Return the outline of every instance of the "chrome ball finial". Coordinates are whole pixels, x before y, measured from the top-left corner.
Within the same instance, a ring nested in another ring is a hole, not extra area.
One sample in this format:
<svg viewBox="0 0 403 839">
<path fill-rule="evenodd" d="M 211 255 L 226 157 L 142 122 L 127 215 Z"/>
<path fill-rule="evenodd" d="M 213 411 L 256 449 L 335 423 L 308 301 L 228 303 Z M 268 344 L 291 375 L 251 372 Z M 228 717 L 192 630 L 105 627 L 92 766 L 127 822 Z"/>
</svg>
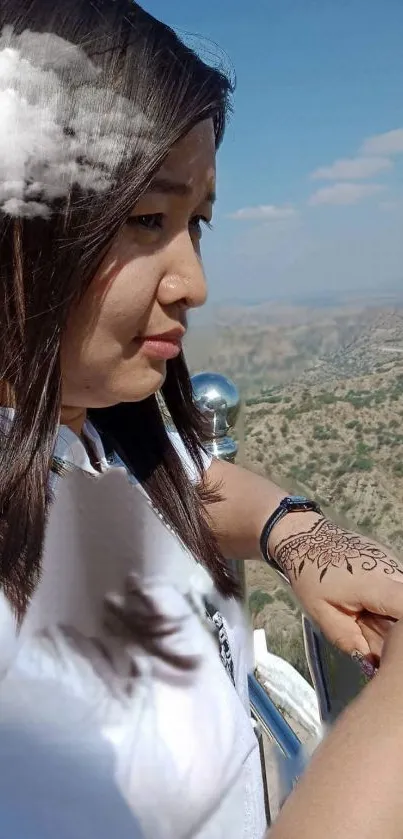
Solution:
<svg viewBox="0 0 403 839">
<path fill-rule="evenodd" d="M 227 432 L 234 428 L 240 410 L 241 402 L 238 388 L 230 379 L 220 374 L 215 373 L 203 372 L 192 377 L 192 386 L 195 401 L 199 409 L 204 416 L 209 430 L 208 438 L 205 442 L 207 449 L 217 458 L 233 461 L 239 448 L 237 444 Z"/>
</svg>

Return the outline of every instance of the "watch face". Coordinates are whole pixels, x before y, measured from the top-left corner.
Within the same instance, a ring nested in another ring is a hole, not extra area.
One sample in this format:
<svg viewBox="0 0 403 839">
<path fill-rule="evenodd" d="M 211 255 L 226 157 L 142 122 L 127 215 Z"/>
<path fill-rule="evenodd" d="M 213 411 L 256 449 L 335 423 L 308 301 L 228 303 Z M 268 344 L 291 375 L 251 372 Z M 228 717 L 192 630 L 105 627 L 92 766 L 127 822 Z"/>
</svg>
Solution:
<svg viewBox="0 0 403 839">
<path fill-rule="evenodd" d="M 304 505 L 311 502 L 306 497 L 302 496 L 290 496 L 288 500 L 289 505 L 292 506 Z"/>
</svg>

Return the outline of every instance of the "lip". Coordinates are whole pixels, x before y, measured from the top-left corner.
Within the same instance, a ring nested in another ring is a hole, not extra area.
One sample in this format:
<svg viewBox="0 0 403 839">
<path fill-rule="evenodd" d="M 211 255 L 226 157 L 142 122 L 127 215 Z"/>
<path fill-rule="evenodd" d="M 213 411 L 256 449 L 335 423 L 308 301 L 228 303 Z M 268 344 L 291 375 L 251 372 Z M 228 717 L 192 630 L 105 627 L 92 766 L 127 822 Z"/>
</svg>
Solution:
<svg viewBox="0 0 403 839">
<path fill-rule="evenodd" d="M 178 326 L 168 331 L 161 333 L 143 336 L 143 340 L 171 342 L 176 343 L 180 343 L 184 336 L 186 331 L 184 327 Z"/>
<path fill-rule="evenodd" d="M 163 333 L 145 336 L 141 340 L 142 350 L 148 357 L 160 360 L 169 360 L 175 358 L 180 354 L 182 347 L 182 341 L 186 330 L 182 326 Z"/>
</svg>

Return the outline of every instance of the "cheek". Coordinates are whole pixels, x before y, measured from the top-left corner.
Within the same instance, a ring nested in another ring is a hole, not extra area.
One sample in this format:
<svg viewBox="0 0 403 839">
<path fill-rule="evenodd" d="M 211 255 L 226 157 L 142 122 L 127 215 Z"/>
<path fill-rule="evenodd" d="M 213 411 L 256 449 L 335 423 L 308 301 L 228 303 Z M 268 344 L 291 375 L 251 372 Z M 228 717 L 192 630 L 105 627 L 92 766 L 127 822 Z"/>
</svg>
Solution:
<svg viewBox="0 0 403 839">
<path fill-rule="evenodd" d="M 94 337 L 99 333 L 107 334 L 114 337 L 118 340 L 132 340 L 138 332 L 143 332 L 156 302 L 159 283 L 153 259 L 137 258 L 129 262 L 117 262 L 112 266 L 95 281 L 91 306 L 93 314 L 92 319 L 93 328 L 88 332 Z"/>
<path fill-rule="evenodd" d="M 135 297 L 140 301 L 151 298 L 158 284 L 157 279 L 159 267 L 159 259 L 155 254 L 146 255 L 131 241 L 126 230 L 122 229 L 119 235 L 104 258 L 93 280 L 89 291 L 97 307 L 103 309 L 105 304 L 116 306 L 120 301 L 124 305 L 126 299 Z"/>
<path fill-rule="evenodd" d="M 121 255 L 112 252 L 103 263 L 83 298 L 71 314 L 62 344 L 62 358 L 73 363 L 94 362 L 111 357 L 146 328 L 156 302 L 159 284 L 157 259 L 150 257 L 137 257 L 130 260 Z"/>
<path fill-rule="evenodd" d="M 95 305 L 102 314 L 106 313 L 117 316 L 128 313 L 142 315 L 149 307 L 155 299 L 157 293 L 161 268 L 161 257 L 157 254 L 144 254 L 139 247 L 134 245 L 130 240 L 126 231 L 122 230 L 121 234 L 116 241 L 102 263 L 99 270 L 94 278 L 91 288 Z"/>
<path fill-rule="evenodd" d="M 164 363 L 150 363 L 139 350 L 135 339 L 160 323 L 159 306 L 157 299 L 159 283 L 155 269 L 155 260 L 137 258 L 130 263 L 122 264 L 116 260 L 99 273 L 81 302 L 72 313 L 62 341 L 61 358 L 64 404 L 87 407 L 103 407 L 123 401 L 138 401 L 157 391 L 162 385 L 166 371 Z"/>
</svg>

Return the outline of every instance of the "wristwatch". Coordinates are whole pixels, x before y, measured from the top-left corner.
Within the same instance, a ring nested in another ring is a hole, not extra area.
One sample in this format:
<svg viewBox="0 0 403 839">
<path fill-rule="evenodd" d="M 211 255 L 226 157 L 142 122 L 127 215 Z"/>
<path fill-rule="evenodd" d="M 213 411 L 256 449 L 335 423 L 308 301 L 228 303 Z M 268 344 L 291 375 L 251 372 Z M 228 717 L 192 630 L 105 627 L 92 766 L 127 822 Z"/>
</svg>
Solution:
<svg viewBox="0 0 403 839">
<path fill-rule="evenodd" d="M 298 512 L 314 512 L 322 516 L 323 514 L 319 506 L 315 501 L 302 496 L 286 496 L 280 503 L 276 509 L 267 520 L 262 530 L 260 541 L 260 548 L 262 556 L 266 563 L 275 570 L 288 582 L 288 578 L 274 558 L 270 555 L 268 545 L 270 534 L 277 523 L 289 513 Z"/>
</svg>

